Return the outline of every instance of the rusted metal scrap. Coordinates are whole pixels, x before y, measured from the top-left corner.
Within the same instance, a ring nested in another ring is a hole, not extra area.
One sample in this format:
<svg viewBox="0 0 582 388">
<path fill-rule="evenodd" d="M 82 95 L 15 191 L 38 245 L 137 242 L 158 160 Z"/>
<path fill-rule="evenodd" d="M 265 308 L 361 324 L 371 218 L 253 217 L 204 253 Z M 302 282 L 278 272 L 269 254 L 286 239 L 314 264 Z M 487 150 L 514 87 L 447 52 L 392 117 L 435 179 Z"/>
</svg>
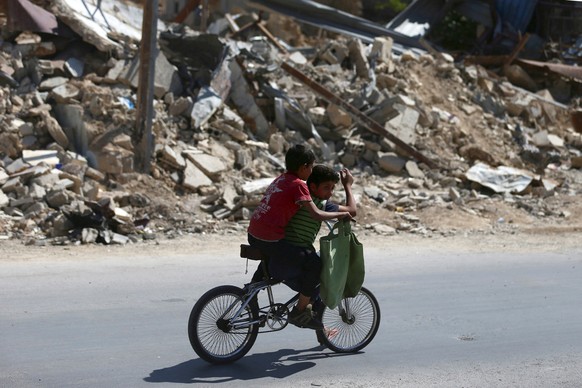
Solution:
<svg viewBox="0 0 582 388">
<path fill-rule="evenodd" d="M 417 160 L 426 164 L 433 169 L 438 167 L 436 163 L 419 152 L 411 146 L 407 144 L 395 136 L 377 122 L 366 115 L 358 109 L 346 101 L 342 99 L 320 84 L 288 64 L 283 62 L 280 67 L 309 87 L 330 103 L 336 104 L 344 109 L 363 125 L 367 127 L 372 132 L 384 136 L 395 144 L 406 153 Z M 388 120 L 397 116 L 399 112 L 394 112 L 392 117 L 389 117 Z"/>
<path fill-rule="evenodd" d="M 530 60 L 522 59 L 516 59 L 516 63 L 517 62 L 523 65 L 530 66 L 537 68 L 543 68 L 555 73 L 578 80 L 578 81 L 582 81 L 582 67 L 558 63 L 542 62 Z"/>
</svg>

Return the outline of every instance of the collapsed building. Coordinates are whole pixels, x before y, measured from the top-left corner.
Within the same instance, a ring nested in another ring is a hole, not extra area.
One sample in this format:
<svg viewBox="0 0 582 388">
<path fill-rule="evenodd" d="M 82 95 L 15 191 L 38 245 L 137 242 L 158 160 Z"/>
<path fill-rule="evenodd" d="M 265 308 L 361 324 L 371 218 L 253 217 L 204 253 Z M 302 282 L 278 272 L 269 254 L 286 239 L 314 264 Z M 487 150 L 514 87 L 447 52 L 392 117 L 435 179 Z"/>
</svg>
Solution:
<svg viewBox="0 0 582 388">
<path fill-rule="evenodd" d="M 519 59 L 521 38 L 511 52 L 491 58 L 476 54 L 460 60 L 423 40 L 319 4 L 317 9 L 331 17 L 320 20 L 332 36 L 308 35 L 307 29 L 285 15 L 285 9 L 272 14 L 244 12 L 211 19 L 203 32 L 184 25 L 159 21 L 153 90 L 153 156 L 147 174 L 136 170 L 135 159 L 142 152 L 135 134 L 142 10 L 133 3 L 83 0 L 52 0 L 45 8 L 26 0 L 9 0 L 0 45 L 0 236 L 40 243 L 49 238 L 53 243 L 84 242 L 124 243 L 155 237 L 156 233 L 175 234 L 242 228 L 270 181 L 284 169 L 283 156 L 290 144 L 308 142 L 322 163 L 351 168 L 357 176 L 359 203 L 385 212 L 370 211 L 362 226 L 386 235 L 400 231 L 428 234 L 439 229 L 425 226 L 415 211 L 433 206 L 456 206 L 472 216 L 486 215 L 490 207 L 477 205 L 480 200 L 509 203 L 537 217 L 564 217 L 568 214 L 550 204 L 547 197 L 580 195 L 582 156 L 582 114 L 578 111 L 581 74 L 575 65 Z M 391 216 L 373 217 L 374 213 Z"/>
</svg>

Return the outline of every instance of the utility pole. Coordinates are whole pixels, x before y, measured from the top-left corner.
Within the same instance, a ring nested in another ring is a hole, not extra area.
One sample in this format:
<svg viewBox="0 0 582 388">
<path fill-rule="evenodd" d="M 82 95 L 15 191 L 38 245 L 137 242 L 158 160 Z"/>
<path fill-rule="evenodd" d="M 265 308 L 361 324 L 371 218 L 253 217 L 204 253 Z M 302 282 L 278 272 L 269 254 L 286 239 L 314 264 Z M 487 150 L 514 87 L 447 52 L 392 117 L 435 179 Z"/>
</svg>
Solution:
<svg viewBox="0 0 582 388">
<path fill-rule="evenodd" d="M 153 116 L 154 83 L 155 67 L 155 59 L 157 55 L 157 49 L 156 45 L 157 39 L 158 0 L 144 0 L 142 27 L 142 35 L 140 47 L 140 64 L 137 97 L 137 101 L 135 141 L 137 145 L 136 149 L 135 158 L 136 171 L 144 173 L 150 173 L 150 164 L 153 148 L 152 126 Z"/>
</svg>

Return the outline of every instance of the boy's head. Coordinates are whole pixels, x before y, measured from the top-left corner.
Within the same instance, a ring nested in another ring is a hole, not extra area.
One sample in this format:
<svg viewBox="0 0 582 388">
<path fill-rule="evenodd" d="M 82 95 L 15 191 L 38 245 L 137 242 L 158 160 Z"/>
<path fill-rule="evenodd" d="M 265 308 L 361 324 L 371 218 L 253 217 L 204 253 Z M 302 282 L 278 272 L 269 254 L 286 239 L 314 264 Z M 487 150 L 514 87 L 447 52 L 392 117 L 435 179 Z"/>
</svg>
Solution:
<svg viewBox="0 0 582 388">
<path fill-rule="evenodd" d="M 301 179 L 305 180 L 309 177 L 311 173 L 311 169 L 315 160 L 315 155 L 313 151 L 302 145 L 298 144 L 299 145 L 295 145 L 288 150 L 285 156 L 285 163 L 287 171 L 297 174 Z"/>
<path fill-rule="evenodd" d="M 311 174 L 306 182 L 312 196 L 321 199 L 328 200 L 332 196 L 335 185 L 340 179 L 339 174 L 329 167 L 324 165 L 315 165 L 312 170 Z"/>
</svg>

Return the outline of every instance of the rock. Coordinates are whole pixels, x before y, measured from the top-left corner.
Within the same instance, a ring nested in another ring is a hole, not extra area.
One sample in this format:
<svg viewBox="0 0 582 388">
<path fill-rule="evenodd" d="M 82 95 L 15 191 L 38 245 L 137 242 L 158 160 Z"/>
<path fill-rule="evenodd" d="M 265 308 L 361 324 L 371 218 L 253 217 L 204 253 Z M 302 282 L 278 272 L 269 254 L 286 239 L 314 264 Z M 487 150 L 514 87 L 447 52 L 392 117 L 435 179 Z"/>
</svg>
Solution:
<svg viewBox="0 0 582 388">
<path fill-rule="evenodd" d="M 418 166 L 416 162 L 412 161 L 406 161 L 405 166 L 405 168 L 407 172 L 410 177 L 415 178 L 424 179 L 425 175 L 422 171 Z"/>
<path fill-rule="evenodd" d="M 370 69 L 368 61 L 366 56 L 365 49 L 360 39 L 353 39 L 348 43 L 349 54 L 350 58 L 355 65 L 356 69 L 356 74 L 360 77 L 364 79 L 369 79 L 369 75 Z"/>
<path fill-rule="evenodd" d="M 393 153 L 388 153 L 381 156 L 378 161 L 378 165 L 384 170 L 391 173 L 397 173 L 401 172 L 405 165 L 406 164 L 406 160 L 400 157 Z"/>
<path fill-rule="evenodd" d="M 184 172 L 184 176 L 182 184 L 185 188 L 195 191 L 204 186 L 208 186 L 212 185 L 212 180 L 205 175 L 194 163 L 187 159 L 186 162 L 186 166 Z"/>
<path fill-rule="evenodd" d="M 91 228 L 83 228 L 82 231 L 81 242 L 84 244 L 90 244 L 96 242 L 96 241 L 99 236 L 99 232 L 97 229 Z"/>
<path fill-rule="evenodd" d="M 10 198 L 5 194 L 3 190 L 0 189 L 0 209 L 2 209 L 9 205 L 10 201 Z"/>
<path fill-rule="evenodd" d="M 352 119 L 350 115 L 344 111 L 340 109 L 336 104 L 330 104 L 327 109 L 327 115 L 330 121 L 334 126 L 339 127 L 349 128 L 352 124 Z"/>
<path fill-rule="evenodd" d="M 503 74 L 507 77 L 509 81 L 515 85 L 523 88 L 533 92 L 537 91 L 537 85 L 535 81 L 518 65 L 504 65 L 502 71 L 503 69 Z"/>
<path fill-rule="evenodd" d="M 57 151 L 47 150 L 23 150 L 22 156 L 22 160 L 29 165 L 33 166 L 42 163 L 46 164 L 52 167 L 54 167 L 61 162 L 60 161 L 57 155 Z"/>
<path fill-rule="evenodd" d="M 381 235 L 392 235 L 396 234 L 396 229 L 387 225 L 383 224 L 377 224 L 373 225 L 373 230 L 377 233 Z"/>
<path fill-rule="evenodd" d="M 370 58 L 375 58 L 378 62 L 385 63 L 390 63 L 391 61 L 392 48 L 393 44 L 393 39 L 387 36 L 385 37 L 376 37 L 373 42 L 370 54 Z"/>
<path fill-rule="evenodd" d="M 186 157 L 201 171 L 208 177 L 212 180 L 216 182 L 220 180 L 220 175 L 226 171 L 227 167 L 224 162 L 215 156 L 201 153 L 191 153 L 185 150 Z"/>
<path fill-rule="evenodd" d="M 40 83 L 39 88 L 40 91 L 49 91 L 54 89 L 57 87 L 67 84 L 69 80 L 65 77 L 53 77 L 45 80 Z"/>
<path fill-rule="evenodd" d="M 65 189 L 56 189 L 47 193 L 46 197 L 46 201 L 48 205 L 54 209 L 58 209 L 65 205 L 70 203 L 72 201 L 72 197 L 66 193 Z"/>
<path fill-rule="evenodd" d="M 51 93 L 52 97 L 54 98 L 56 102 L 62 104 L 69 103 L 77 99 L 81 96 L 81 92 L 79 88 L 71 84 L 68 83 L 54 88 Z"/>
</svg>

